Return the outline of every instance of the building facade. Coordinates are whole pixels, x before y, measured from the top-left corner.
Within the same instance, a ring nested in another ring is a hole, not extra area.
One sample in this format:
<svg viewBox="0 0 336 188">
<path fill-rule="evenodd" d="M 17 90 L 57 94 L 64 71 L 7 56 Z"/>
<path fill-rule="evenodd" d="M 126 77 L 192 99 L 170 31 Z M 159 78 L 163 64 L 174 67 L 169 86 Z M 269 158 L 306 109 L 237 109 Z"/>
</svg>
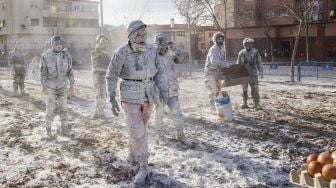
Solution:
<svg viewBox="0 0 336 188">
<path fill-rule="evenodd" d="M 227 21 L 228 27 L 227 34 L 228 54 L 232 60 L 234 58 L 242 47 L 242 40 L 246 37 L 251 37 L 255 39 L 255 45 L 259 50 L 268 54 L 273 53 L 275 60 L 282 61 L 288 61 L 292 53 L 296 34 L 298 29 L 298 23 L 289 13 L 287 9 L 280 7 L 278 0 L 228 0 L 229 6 L 227 6 L 228 17 Z M 318 0 L 317 5 L 314 9 L 308 31 L 309 35 L 309 54 L 311 60 L 322 61 L 336 61 L 336 18 L 335 13 L 336 5 L 336 1 L 332 0 Z M 302 32 L 300 38 L 298 50 L 296 55 L 298 60 L 305 60 L 305 43 L 304 32 Z M 218 17 L 222 25 L 226 24 L 223 14 L 224 4 L 218 4 L 215 9 Z M 292 5 L 296 10 L 300 11 L 300 0 L 296 1 L 292 1 Z M 270 61 L 270 55 L 265 59 Z M 233 14 L 233 20 L 231 16 Z"/>
<path fill-rule="evenodd" d="M 95 46 L 95 38 L 99 31 L 99 15 L 98 8 L 99 2 L 87 0 L 4 0 L 0 0 L 0 48 L 7 50 L 12 49 L 15 42 L 21 42 L 29 57 L 38 56 L 46 49 L 46 43 L 51 36 L 57 34 L 61 36 L 65 42 L 65 46 L 69 49 L 74 58 L 75 61 L 82 61 L 80 57 L 83 57 L 84 53 Z"/>
</svg>

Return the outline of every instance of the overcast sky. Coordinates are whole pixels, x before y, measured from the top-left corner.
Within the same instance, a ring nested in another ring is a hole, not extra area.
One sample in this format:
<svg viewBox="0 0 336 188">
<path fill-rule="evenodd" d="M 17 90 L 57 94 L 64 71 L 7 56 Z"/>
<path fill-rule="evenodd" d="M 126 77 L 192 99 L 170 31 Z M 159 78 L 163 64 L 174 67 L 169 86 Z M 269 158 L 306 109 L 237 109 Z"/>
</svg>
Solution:
<svg viewBox="0 0 336 188">
<path fill-rule="evenodd" d="M 176 23 L 183 23 L 183 19 L 179 15 L 171 0 L 103 0 L 104 10 L 104 24 L 117 25 L 128 24 L 128 22 L 132 20 L 141 18 L 146 24 L 170 24 L 170 18 L 174 18 Z"/>
</svg>

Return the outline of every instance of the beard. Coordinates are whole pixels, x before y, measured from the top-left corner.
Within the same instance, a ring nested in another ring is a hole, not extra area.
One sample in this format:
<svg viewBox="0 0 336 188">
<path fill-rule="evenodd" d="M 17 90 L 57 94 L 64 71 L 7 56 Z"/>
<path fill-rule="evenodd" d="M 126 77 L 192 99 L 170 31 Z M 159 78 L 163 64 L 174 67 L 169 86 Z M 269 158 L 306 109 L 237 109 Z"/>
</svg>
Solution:
<svg viewBox="0 0 336 188">
<path fill-rule="evenodd" d="M 223 42 L 217 42 L 218 47 L 219 46 L 223 46 Z"/>
<path fill-rule="evenodd" d="M 147 47 L 145 43 L 141 44 L 133 43 L 131 43 L 131 46 L 134 52 L 137 53 L 143 53 L 147 51 Z"/>
</svg>

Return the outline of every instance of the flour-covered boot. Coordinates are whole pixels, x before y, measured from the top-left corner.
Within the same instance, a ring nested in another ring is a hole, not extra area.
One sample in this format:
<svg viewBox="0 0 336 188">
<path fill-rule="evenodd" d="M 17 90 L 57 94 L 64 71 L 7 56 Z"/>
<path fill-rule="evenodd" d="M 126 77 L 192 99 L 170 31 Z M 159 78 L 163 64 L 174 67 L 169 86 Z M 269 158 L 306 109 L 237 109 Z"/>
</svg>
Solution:
<svg viewBox="0 0 336 188">
<path fill-rule="evenodd" d="M 138 173 L 135 175 L 134 182 L 136 186 L 144 185 L 145 183 L 145 181 L 150 172 L 150 170 L 147 163 L 140 163 L 140 167 Z"/>
</svg>

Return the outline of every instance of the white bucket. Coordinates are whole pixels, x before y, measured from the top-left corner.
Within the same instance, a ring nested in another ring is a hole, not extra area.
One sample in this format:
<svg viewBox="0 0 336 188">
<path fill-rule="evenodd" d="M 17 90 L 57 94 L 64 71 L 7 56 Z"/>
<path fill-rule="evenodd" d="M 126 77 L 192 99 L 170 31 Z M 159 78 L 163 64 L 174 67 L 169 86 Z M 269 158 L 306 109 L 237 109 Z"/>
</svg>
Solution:
<svg viewBox="0 0 336 188">
<path fill-rule="evenodd" d="M 232 106 L 231 102 L 227 104 L 221 104 L 215 103 L 216 111 L 217 111 L 217 115 L 220 120 L 233 121 L 234 117 L 233 113 Z"/>
</svg>

